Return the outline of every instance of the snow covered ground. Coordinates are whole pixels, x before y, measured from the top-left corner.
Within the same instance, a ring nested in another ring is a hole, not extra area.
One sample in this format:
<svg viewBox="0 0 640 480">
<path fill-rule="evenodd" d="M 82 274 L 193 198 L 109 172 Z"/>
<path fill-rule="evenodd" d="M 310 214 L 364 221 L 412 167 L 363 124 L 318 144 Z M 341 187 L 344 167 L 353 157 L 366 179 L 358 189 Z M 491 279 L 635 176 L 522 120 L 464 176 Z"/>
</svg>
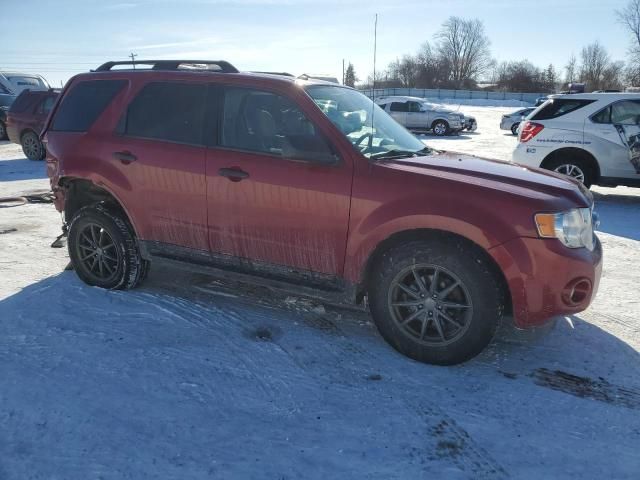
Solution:
<svg viewBox="0 0 640 480">
<path fill-rule="evenodd" d="M 63 270 L 68 260 L 65 250 L 48 248 L 59 232 L 60 218 L 51 205 L 35 204 L 0 209 L 0 479 L 128 479 L 257 478 L 274 479 L 355 478 L 396 479 L 423 478 L 482 479 L 507 478 L 638 478 L 640 467 L 640 297 L 640 190 L 595 188 L 605 251 L 604 274 L 597 299 L 589 311 L 534 332 L 517 332 L 507 325 L 487 351 L 464 365 L 446 368 L 421 365 L 399 355 L 382 340 L 364 313 L 320 305 L 256 288 L 243 288 L 198 274 L 155 268 L 142 288 L 127 292 L 106 291 L 85 286 L 72 272 Z M 500 114 L 511 109 L 461 107 L 478 118 L 479 131 L 450 138 L 423 137 L 429 146 L 508 159 L 516 139 L 498 129 Z M 25 160 L 18 146 L 0 143 L 0 197 L 47 189 L 44 164 Z"/>
</svg>

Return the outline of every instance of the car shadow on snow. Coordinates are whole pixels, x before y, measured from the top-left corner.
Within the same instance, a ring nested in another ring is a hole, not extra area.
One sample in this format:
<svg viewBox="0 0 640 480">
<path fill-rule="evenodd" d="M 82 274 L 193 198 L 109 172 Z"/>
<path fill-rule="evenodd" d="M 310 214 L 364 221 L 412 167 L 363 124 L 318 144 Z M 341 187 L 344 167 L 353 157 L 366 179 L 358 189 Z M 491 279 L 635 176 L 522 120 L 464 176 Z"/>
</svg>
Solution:
<svg viewBox="0 0 640 480">
<path fill-rule="evenodd" d="M 15 158 L 3 160 L 0 160 L 0 181 L 4 182 L 9 181 L 37 179 L 43 179 L 47 178 L 46 167 L 46 161 L 32 161 L 24 158 Z"/>
<path fill-rule="evenodd" d="M 593 192 L 594 198 L 596 204 L 595 208 L 600 218 L 600 224 L 598 231 L 635 240 L 640 240 L 640 196 L 612 194 L 602 194 L 597 192 Z"/>
</svg>

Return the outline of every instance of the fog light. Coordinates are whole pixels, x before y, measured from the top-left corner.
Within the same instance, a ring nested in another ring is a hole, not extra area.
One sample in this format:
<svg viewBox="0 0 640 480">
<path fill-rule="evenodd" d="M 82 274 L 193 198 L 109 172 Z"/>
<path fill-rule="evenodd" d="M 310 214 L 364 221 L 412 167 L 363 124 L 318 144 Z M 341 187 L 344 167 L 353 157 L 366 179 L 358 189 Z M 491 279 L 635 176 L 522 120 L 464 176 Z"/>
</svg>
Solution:
<svg viewBox="0 0 640 480">
<path fill-rule="evenodd" d="M 566 285 L 563 291 L 562 298 L 565 304 L 569 306 L 575 306 L 580 304 L 587 300 L 591 291 L 591 282 L 587 279 L 577 279 L 570 282 Z"/>
</svg>

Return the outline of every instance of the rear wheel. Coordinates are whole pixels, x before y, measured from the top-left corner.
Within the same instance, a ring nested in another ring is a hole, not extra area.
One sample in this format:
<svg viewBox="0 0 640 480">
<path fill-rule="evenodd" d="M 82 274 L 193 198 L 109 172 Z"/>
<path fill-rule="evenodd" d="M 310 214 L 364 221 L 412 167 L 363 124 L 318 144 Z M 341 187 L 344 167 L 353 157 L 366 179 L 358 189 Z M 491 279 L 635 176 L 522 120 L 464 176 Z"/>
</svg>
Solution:
<svg viewBox="0 0 640 480">
<path fill-rule="evenodd" d="M 433 123 L 432 128 L 433 131 L 435 135 L 439 136 L 443 136 L 447 134 L 449 130 L 449 126 L 447 122 L 442 120 L 438 120 Z"/>
<path fill-rule="evenodd" d="M 463 242 L 431 241 L 421 241 L 404 244 L 385 253 L 375 268 L 369 293 L 372 316 L 381 334 L 392 346 L 405 355 L 422 362 L 443 365 L 462 363 L 480 353 L 492 339 L 501 319 L 503 307 L 503 295 L 491 269 L 484 259 Z"/>
<path fill-rule="evenodd" d="M 595 173 L 590 163 L 580 156 L 568 154 L 566 156 L 554 158 L 542 165 L 545 168 L 569 176 L 583 183 L 588 188 L 591 186 L 595 178 Z"/>
<path fill-rule="evenodd" d="M 514 123 L 511 128 L 511 131 L 513 135 L 517 135 L 518 133 L 518 131 L 519 123 Z"/>
<path fill-rule="evenodd" d="M 119 214 L 106 208 L 103 204 L 99 204 L 85 207 L 79 210 L 73 218 L 69 227 L 68 240 L 69 255 L 75 271 L 84 282 L 90 285 L 110 289 L 130 289 L 138 285 L 146 275 L 149 267 L 148 262 L 141 257 L 137 243 L 132 230 L 127 221 Z"/>
<path fill-rule="evenodd" d="M 32 131 L 28 131 L 22 135 L 21 139 L 21 143 L 23 151 L 26 157 L 30 160 L 36 161 L 44 159 L 46 153 L 43 145 L 37 135 Z"/>
</svg>

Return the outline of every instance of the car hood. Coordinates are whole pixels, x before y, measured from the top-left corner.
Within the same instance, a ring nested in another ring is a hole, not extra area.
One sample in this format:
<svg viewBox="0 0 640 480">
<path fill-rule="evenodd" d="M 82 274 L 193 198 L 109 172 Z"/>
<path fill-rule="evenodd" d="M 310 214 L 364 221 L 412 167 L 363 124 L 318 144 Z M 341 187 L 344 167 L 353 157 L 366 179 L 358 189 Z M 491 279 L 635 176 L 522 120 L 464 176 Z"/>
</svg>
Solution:
<svg viewBox="0 0 640 480">
<path fill-rule="evenodd" d="M 561 199 L 570 201 L 574 207 L 587 207 L 593 205 L 593 198 L 590 192 L 580 183 L 563 175 L 549 171 L 496 160 L 492 160 L 470 155 L 452 152 L 439 152 L 426 156 L 394 160 L 382 164 L 384 167 L 401 170 L 415 174 L 442 178 L 506 192 L 534 199 L 543 200 Z"/>
</svg>

